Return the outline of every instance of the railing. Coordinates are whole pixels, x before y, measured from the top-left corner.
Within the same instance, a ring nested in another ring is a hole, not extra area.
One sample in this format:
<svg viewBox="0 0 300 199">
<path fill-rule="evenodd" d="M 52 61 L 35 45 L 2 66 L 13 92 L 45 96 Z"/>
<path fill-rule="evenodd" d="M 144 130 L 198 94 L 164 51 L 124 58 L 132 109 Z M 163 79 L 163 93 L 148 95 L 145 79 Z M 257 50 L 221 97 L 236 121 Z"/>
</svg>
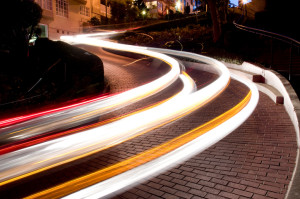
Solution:
<svg viewBox="0 0 300 199">
<path fill-rule="evenodd" d="M 270 68 L 274 67 L 273 66 L 274 60 L 274 49 L 273 40 L 276 40 L 286 44 L 289 46 L 289 61 L 288 66 L 289 64 L 288 71 L 288 79 L 291 80 L 291 77 L 293 73 L 292 67 L 293 61 L 293 48 L 296 48 L 298 52 L 298 56 L 299 54 L 299 52 L 300 42 L 294 39 L 287 36 L 271 32 L 259 29 L 246 26 L 238 24 L 235 22 L 233 22 L 236 28 L 245 31 L 259 35 L 264 36 L 262 37 L 267 37 L 271 39 L 271 44 L 270 42 L 271 48 L 270 46 L 271 59 Z M 299 72 L 297 71 L 294 75 L 300 75 L 300 70 Z M 280 69 L 277 71 L 280 72 Z M 276 68 L 273 69 L 276 70 Z M 300 69 L 300 65 L 299 68 Z"/>
</svg>

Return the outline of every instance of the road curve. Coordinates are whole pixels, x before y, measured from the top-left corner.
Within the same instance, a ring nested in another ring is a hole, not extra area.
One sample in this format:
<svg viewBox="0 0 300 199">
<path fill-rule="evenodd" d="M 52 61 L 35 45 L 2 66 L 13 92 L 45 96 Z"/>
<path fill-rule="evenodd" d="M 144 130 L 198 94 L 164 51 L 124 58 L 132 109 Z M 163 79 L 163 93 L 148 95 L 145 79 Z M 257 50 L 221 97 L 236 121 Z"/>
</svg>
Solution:
<svg viewBox="0 0 300 199">
<path fill-rule="evenodd" d="M 177 76 L 188 85 L 180 94 L 164 103 L 152 108 L 100 127 L 36 145 L 22 150 L 6 154 L 0 157 L 0 164 L 3 163 L 1 167 L 1 173 L 2 185 L 11 182 L 11 179 L 19 179 L 27 176 L 73 160 L 117 144 L 124 141 L 158 125 L 165 124 L 187 114 L 209 102 L 225 89 L 228 84 L 230 77 L 228 70 L 224 65 L 210 58 L 190 53 L 134 47 L 129 51 L 136 51 L 143 54 L 150 52 L 151 56 L 156 55 L 156 52 L 162 52 L 173 55 L 186 57 L 210 64 L 214 67 L 220 76 L 214 82 L 199 90 L 194 91 L 193 83 L 185 72 Z M 241 80 L 237 77 L 232 77 L 248 86 L 251 91 L 243 101 L 229 113 L 223 115 L 214 120 L 214 125 L 209 125 L 210 127 L 205 133 L 183 142 L 173 150 L 157 156 L 150 162 L 138 165 L 129 171 L 125 171 L 117 175 L 110 176 L 110 178 L 102 182 L 75 194 L 80 195 L 72 195 L 69 197 L 88 197 L 84 194 L 93 195 L 90 197 L 103 197 L 116 191 L 116 188 L 121 189 L 131 185 L 154 174 L 144 171 L 149 171 L 149 167 L 153 168 L 153 164 L 158 170 L 153 169 L 153 172 L 161 171 L 198 153 L 227 135 L 245 121 L 253 111 L 258 101 L 258 92 L 255 86 L 248 82 Z M 96 39 L 79 36 L 80 42 L 74 37 L 70 37 L 69 41 L 93 45 L 101 45 L 107 48 L 112 48 L 107 42 L 100 41 Z M 127 184 L 122 183 L 122 179 L 125 179 L 135 171 L 144 175 L 137 175 Z M 106 132 L 112 132 L 95 140 L 95 131 Z M 125 47 L 121 45 L 112 44 L 115 48 L 128 50 L 128 46 Z M 180 66 L 171 59 L 166 62 Z M 41 191 L 40 195 L 34 195 L 31 197 L 39 197 L 46 193 Z M 102 191 L 104 185 L 106 192 L 99 192 L 99 186 Z M 35 154 L 34 158 L 23 158 Z M 63 195 L 66 195 L 66 189 L 63 189 Z M 111 189 L 106 186 L 116 185 Z M 135 125 L 128 125 L 133 121 Z M 53 197 L 61 197 L 62 195 L 56 195 Z M 54 149 L 59 153 L 53 153 Z M 114 140 L 118 137 L 118 141 Z M 72 188 L 71 192 L 75 192 Z M 145 87 L 141 90 L 146 90 Z"/>
</svg>

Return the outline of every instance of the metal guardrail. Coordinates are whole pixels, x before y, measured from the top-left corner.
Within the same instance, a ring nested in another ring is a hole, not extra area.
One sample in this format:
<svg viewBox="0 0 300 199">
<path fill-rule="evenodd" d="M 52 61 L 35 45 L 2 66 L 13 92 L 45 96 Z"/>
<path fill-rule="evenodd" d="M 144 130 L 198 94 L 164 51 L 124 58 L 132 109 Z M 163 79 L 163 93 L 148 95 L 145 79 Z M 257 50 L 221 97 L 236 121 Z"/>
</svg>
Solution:
<svg viewBox="0 0 300 199">
<path fill-rule="evenodd" d="M 289 80 L 291 80 L 292 70 L 292 63 L 293 59 L 292 52 L 293 47 L 294 47 L 298 48 L 298 52 L 299 52 L 300 42 L 290 37 L 276 33 L 264 30 L 246 26 L 238 24 L 239 23 L 234 22 L 232 23 L 236 26 L 235 27 L 241 30 L 256 34 L 266 37 L 270 38 L 272 40 L 274 39 L 280 41 L 289 45 L 290 46 L 289 59 Z M 272 67 L 273 63 L 273 47 L 272 43 L 274 42 L 271 42 L 271 65 L 270 67 Z"/>
</svg>

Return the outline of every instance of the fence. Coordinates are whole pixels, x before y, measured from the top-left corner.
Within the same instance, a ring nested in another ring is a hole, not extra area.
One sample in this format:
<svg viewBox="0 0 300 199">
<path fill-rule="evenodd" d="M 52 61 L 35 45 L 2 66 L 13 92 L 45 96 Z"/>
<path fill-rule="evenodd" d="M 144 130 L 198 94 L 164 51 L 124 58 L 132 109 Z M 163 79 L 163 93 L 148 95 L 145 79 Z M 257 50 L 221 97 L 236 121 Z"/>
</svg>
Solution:
<svg viewBox="0 0 300 199">
<path fill-rule="evenodd" d="M 261 41 L 260 46 L 257 46 L 256 50 L 264 54 L 263 58 L 260 59 L 259 62 L 263 62 L 264 65 L 273 69 L 277 71 L 286 77 L 291 81 L 293 77 L 294 79 L 300 75 L 300 54 L 299 52 L 300 42 L 290 37 L 275 33 L 267 31 L 246 26 L 238 24 L 234 22 L 235 27 L 240 30 L 248 32 L 256 35 L 256 39 Z M 264 39 L 260 38 L 264 36 Z"/>
</svg>

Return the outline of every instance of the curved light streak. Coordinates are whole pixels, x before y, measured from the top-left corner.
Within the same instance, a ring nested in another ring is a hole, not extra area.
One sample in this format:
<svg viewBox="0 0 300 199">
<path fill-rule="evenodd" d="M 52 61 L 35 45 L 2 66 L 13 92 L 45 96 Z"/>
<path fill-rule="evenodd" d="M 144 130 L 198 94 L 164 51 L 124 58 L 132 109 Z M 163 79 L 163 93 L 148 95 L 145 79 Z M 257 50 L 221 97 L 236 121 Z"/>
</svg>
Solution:
<svg viewBox="0 0 300 199">
<path fill-rule="evenodd" d="M 99 101 L 100 99 L 104 97 L 102 96 L 92 99 L 88 100 L 86 100 L 83 102 L 74 104 L 67 106 L 62 107 L 50 110 L 48 110 L 36 113 L 11 118 L 0 120 L 0 128 L 11 125 L 13 124 L 22 122 L 28 120 L 38 117 L 42 116 L 56 112 L 65 110 L 73 107 L 77 107 L 84 104 L 87 104 L 94 101 Z M 110 31 L 108 32 L 96 33 L 80 35 L 82 37 L 94 37 L 107 38 L 113 36 L 111 35 L 115 35 L 126 32 L 127 31 Z M 65 38 L 64 36 L 61 38 Z M 68 37 L 70 36 L 65 36 Z"/>
<path fill-rule="evenodd" d="M 156 107 L 142 111 L 111 123 L 106 124 L 97 128 L 88 130 L 80 133 L 67 136 L 29 147 L 0 156 L 0 182 L 0 186 L 23 178 L 48 169 L 88 155 L 115 145 L 141 134 L 139 130 L 134 131 L 135 129 L 136 122 L 140 122 L 147 126 L 147 122 L 141 122 L 150 114 L 145 114 L 145 112 L 150 111 L 152 115 L 155 114 L 155 110 L 160 109 L 158 108 L 164 104 L 161 104 Z M 191 92 L 195 89 L 195 84 L 187 74 L 183 73 L 180 77 L 185 85 L 183 90 L 167 102 L 175 100 Z M 144 128 L 153 128 L 153 124 L 149 126 Z M 142 128 L 140 124 L 137 129 Z M 151 121 L 151 117 L 147 119 Z M 156 122 L 159 123 L 158 119 Z"/>
<path fill-rule="evenodd" d="M 1 128 L 17 123 L 23 122 L 27 120 L 33 119 L 39 117 L 49 114 L 55 113 L 61 111 L 62 111 L 76 107 L 86 104 L 96 101 L 98 101 L 108 96 L 101 96 L 92 99 L 86 100 L 82 102 L 77 103 L 66 106 L 61 107 L 53 109 L 35 113 L 30 114 L 26 115 L 20 116 L 15 117 L 1 120 L 0 123 L 0 128 Z"/>
<path fill-rule="evenodd" d="M 55 198 L 59 198 L 64 196 L 77 190 L 81 190 L 63 198 L 101 198 L 106 197 L 111 194 L 115 194 L 119 191 L 136 183 L 147 179 L 156 175 L 173 166 L 188 159 L 202 151 L 226 136 L 246 120 L 251 114 L 257 105 L 259 96 L 257 88 L 253 83 L 243 80 L 236 76 L 232 75 L 232 77 L 245 84 L 249 87 L 250 91 L 246 97 L 237 105 L 228 111 L 208 122 L 188 132 L 165 143 L 114 165 L 105 168 L 98 171 L 51 188 L 28 197 L 26 198 L 44 198 L 48 197 Z M 82 189 L 82 188 L 89 186 L 88 188 Z"/>
<path fill-rule="evenodd" d="M 137 101 L 159 92 L 170 85 L 179 77 L 180 71 L 179 63 L 174 59 L 166 55 L 145 49 L 137 48 L 134 46 L 113 43 L 83 36 L 79 36 L 75 37 L 71 36 L 67 36 L 62 38 L 69 42 L 74 42 L 87 44 L 95 46 L 121 50 L 142 54 L 160 59 L 167 63 L 171 66 L 171 70 L 163 76 L 151 82 L 119 94 L 111 96 L 98 100 L 94 100 L 88 103 L 75 105 L 76 107 L 72 106 L 57 110 L 49 111 L 42 114 L 34 114 L 27 117 L 19 117 L 13 120 L 15 124 L 19 120 L 23 121 L 23 122 L 4 127 L 0 129 L 0 140 L 17 140 L 24 139 L 59 129 L 62 130 L 83 124 L 100 115 L 117 109 L 133 103 Z M 6 121 L 10 123 L 13 119 L 11 119 Z M 28 120 L 33 117 L 35 118 Z"/>
<path fill-rule="evenodd" d="M 213 128 L 202 135 L 194 139 L 180 147 L 167 153 L 167 154 L 160 156 L 156 159 L 148 162 L 138 167 L 134 167 L 127 171 L 94 185 L 64 197 L 65 199 L 78 198 L 101 198 L 106 197 L 111 194 L 116 194 L 117 192 L 138 182 L 144 181 L 149 178 L 162 172 L 177 164 L 186 160 L 203 151 L 223 138 L 243 123 L 253 112 L 258 102 L 259 94 L 256 86 L 252 83 L 244 80 L 232 74 L 232 77 L 248 86 L 251 91 L 251 99 L 245 107 L 226 121 L 216 126 L 210 123 L 208 125 L 213 125 Z M 198 132 L 201 134 L 202 126 L 190 131 L 193 132 Z M 66 191 L 69 189 L 63 189 Z"/>
<path fill-rule="evenodd" d="M 27 147 L 47 141 L 67 135 L 71 134 L 85 130 L 107 124 L 112 122 L 137 113 L 154 107 L 165 102 L 166 101 L 170 100 L 171 98 L 178 97 L 182 95 L 186 95 L 196 90 L 196 86 L 194 81 L 183 71 L 181 75 L 179 76 L 183 84 L 183 89 L 178 93 L 176 95 L 169 98 L 158 103 L 156 103 L 148 107 L 135 111 L 131 113 L 116 117 L 106 120 L 100 122 L 94 123 L 91 125 L 81 127 L 73 129 L 66 131 L 59 132 L 54 134 L 47 135 L 33 139 L 25 140 L 20 142 L 16 142 L 10 145 L 0 148 L 0 155 L 1 155 L 14 151 Z"/>
<path fill-rule="evenodd" d="M 176 119 L 181 116 L 189 113 L 200 106 L 204 105 L 224 90 L 228 83 L 230 78 L 229 72 L 223 64 L 210 58 L 202 56 L 195 56 L 202 61 L 212 63 L 222 75 L 214 82 L 202 89 L 189 95 L 183 95 L 177 98 L 173 98 L 165 103 L 153 108 L 100 127 L 79 133 L 43 143 L 3 155 L 0 158 L 1 165 L 0 170 L 0 185 L 6 184 L 13 181 L 53 167 L 79 158 L 104 149 L 108 147 L 113 146 L 122 142 L 154 127 Z M 98 41 L 84 37 L 83 43 L 88 44 L 99 45 Z M 138 48 L 137 51 L 146 53 L 146 49 Z M 158 54 L 155 52 L 151 52 L 152 55 Z M 120 48 L 117 44 L 112 44 L 115 45 Z"/>
</svg>

